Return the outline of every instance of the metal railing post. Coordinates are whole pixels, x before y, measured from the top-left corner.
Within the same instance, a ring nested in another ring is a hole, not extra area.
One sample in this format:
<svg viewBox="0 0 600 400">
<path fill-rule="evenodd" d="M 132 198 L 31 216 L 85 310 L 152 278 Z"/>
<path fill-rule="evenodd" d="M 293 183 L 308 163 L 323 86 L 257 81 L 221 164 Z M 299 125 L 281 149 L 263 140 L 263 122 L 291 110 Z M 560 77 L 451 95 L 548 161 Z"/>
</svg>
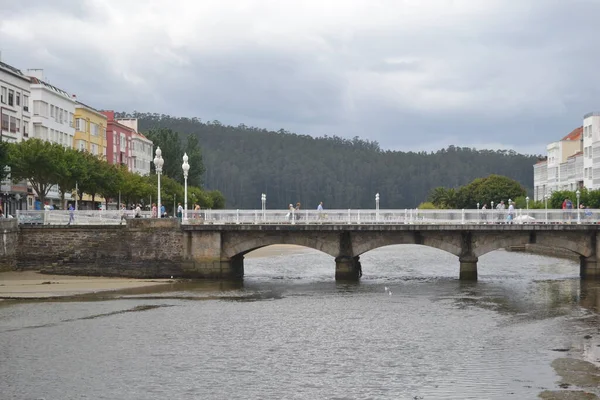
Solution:
<svg viewBox="0 0 600 400">
<path fill-rule="evenodd" d="M 464 224 L 465 224 L 465 209 L 462 209 L 461 216 L 461 223 Z"/>
<path fill-rule="evenodd" d="M 236 212 L 236 224 L 239 224 L 239 209 L 237 209 Z"/>
</svg>

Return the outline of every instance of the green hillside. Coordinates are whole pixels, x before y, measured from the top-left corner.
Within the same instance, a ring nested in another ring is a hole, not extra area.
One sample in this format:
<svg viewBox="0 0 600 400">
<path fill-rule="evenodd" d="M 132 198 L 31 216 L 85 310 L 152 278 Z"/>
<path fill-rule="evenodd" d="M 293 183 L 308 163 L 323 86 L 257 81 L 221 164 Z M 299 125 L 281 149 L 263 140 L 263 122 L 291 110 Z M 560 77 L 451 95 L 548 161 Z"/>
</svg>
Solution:
<svg viewBox="0 0 600 400">
<path fill-rule="evenodd" d="M 531 192 L 533 184 L 533 164 L 537 161 L 537 156 L 517 154 L 513 151 L 476 150 L 451 146 L 436 152 L 407 152 L 382 150 L 378 143 L 357 138 L 345 139 L 337 136 L 316 138 L 306 135 L 299 135 L 281 130 L 277 132 L 241 125 L 236 127 L 223 125 L 218 121 L 204 122 L 196 118 L 179 118 L 163 115 L 136 112 L 127 116 L 139 118 L 139 130 L 143 132 L 156 128 L 168 128 L 183 135 L 194 134 L 199 138 L 205 167 L 204 184 L 207 189 L 219 189 L 226 198 L 228 208 L 260 208 L 260 193 L 267 193 L 267 208 L 285 208 L 291 203 L 301 202 L 307 208 L 316 208 L 319 201 L 323 201 L 326 208 L 374 208 L 375 193 L 380 192 L 380 208 L 413 208 L 426 199 L 431 189 L 439 186 L 456 187 L 466 184 L 476 178 L 494 174 L 504 175 L 519 181 Z"/>
</svg>

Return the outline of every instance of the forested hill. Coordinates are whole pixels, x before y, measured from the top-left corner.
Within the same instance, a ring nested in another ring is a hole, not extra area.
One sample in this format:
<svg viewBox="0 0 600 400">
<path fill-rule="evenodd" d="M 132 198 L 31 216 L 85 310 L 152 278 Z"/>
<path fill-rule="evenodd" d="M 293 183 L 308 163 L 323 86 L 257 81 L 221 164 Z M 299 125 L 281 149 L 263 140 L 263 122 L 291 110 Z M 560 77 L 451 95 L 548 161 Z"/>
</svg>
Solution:
<svg viewBox="0 0 600 400">
<path fill-rule="evenodd" d="M 380 208 L 400 208 L 415 207 L 426 199 L 431 189 L 439 186 L 456 187 L 466 184 L 476 178 L 494 174 L 505 175 L 522 183 L 530 192 L 533 185 L 533 165 L 536 161 L 536 156 L 527 156 L 508 151 L 476 150 L 451 146 L 433 153 L 419 152 L 384 151 L 374 142 L 355 138 L 351 140 L 338 137 L 315 137 L 294 134 L 284 131 L 274 132 L 242 125 L 236 127 L 223 125 L 218 121 L 204 122 L 196 118 L 177 118 L 159 114 L 134 113 L 126 115 L 139 118 L 139 129 L 143 132 L 157 128 L 169 128 L 186 137 L 188 133 L 198 135 L 202 149 L 206 171 L 204 182 L 206 189 L 219 189 L 226 198 L 227 208 L 260 208 L 261 193 L 267 193 L 267 207 L 284 209 L 291 203 L 301 202 L 304 208 L 315 209 L 319 201 L 323 201 L 326 209 L 375 208 L 375 193 L 380 193 Z M 165 160 L 166 164 L 173 161 L 181 164 L 181 160 Z"/>
</svg>

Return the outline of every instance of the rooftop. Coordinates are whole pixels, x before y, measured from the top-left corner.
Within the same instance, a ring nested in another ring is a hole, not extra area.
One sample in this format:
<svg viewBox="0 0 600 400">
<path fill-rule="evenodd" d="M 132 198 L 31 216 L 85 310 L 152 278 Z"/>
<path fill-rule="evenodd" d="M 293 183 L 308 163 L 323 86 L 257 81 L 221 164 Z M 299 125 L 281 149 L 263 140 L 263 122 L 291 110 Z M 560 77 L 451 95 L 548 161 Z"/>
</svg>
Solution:
<svg viewBox="0 0 600 400">
<path fill-rule="evenodd" d="M 35 77 L 29 77 L 30 80 L 32 85 L 35 84 L 43 85 L 44 87 L 61 95 L 69 99 L 70 100 L 75 101 L 67 92 L 50 84 L 39 79 Z"/>
<path fill-rule="evenodd" d="M 581 140 L 581 136 L 583 132 L 583 126 L 582 126 L 575 129 L 567 135 L 560 140 L 563 141 L 572 141 Z"/>
<path fill-rule="evenodd" d="M 0 61 L 0 68 L 3 69 L 8 72 L 25 80 L 29 80 L 29 78 L 22 73 L 22 71 L 5 63 Z"/>
<path fill-rule="evenodd" d="M 596 116 L 600 116 L 600 112 L 592 112 L 585 114 L 583 117 L 584 119 L 589 117 Z"/>
</svg>

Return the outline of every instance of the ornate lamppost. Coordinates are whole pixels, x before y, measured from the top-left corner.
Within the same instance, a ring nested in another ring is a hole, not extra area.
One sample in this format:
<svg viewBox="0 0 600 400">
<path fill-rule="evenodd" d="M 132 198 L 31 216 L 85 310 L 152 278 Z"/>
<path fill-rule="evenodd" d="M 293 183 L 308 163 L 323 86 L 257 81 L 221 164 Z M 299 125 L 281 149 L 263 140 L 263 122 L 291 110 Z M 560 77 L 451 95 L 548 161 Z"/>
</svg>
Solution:
<svg viewBox="0 0 600 400">
<path fill-rule="evenodd" d="M 161 212 L 161 194 L 160 177 L 162 172 L 162 168 L 164 164 L 164 160 L 162 157 L 162 152 L 159 147 L 156 148 L 154 162 L 156 171 L 158 178 L 158 200 L 157 208 L 158 212 L 157 213 L 157 217 L 160 218 L 162 217 Z"/>
<path fill-rule="evenodd" d="M 187 153 L 184 153 L 183 160 L 182 168 L 184 177 L 184 207 L 183 220 L 187 222 L 187 214 L 188 206 L 187 202 L 188 198 L 187 191 L 187 182 L 190 166 L 188 162 L 188 158 Z"/>
<path fill-rule="evenodd" d="M 576 190 L 577 206 L 577 223 L 580 224 L 580 196 L 581 194 L 579 189 Z"/>
</svg>

